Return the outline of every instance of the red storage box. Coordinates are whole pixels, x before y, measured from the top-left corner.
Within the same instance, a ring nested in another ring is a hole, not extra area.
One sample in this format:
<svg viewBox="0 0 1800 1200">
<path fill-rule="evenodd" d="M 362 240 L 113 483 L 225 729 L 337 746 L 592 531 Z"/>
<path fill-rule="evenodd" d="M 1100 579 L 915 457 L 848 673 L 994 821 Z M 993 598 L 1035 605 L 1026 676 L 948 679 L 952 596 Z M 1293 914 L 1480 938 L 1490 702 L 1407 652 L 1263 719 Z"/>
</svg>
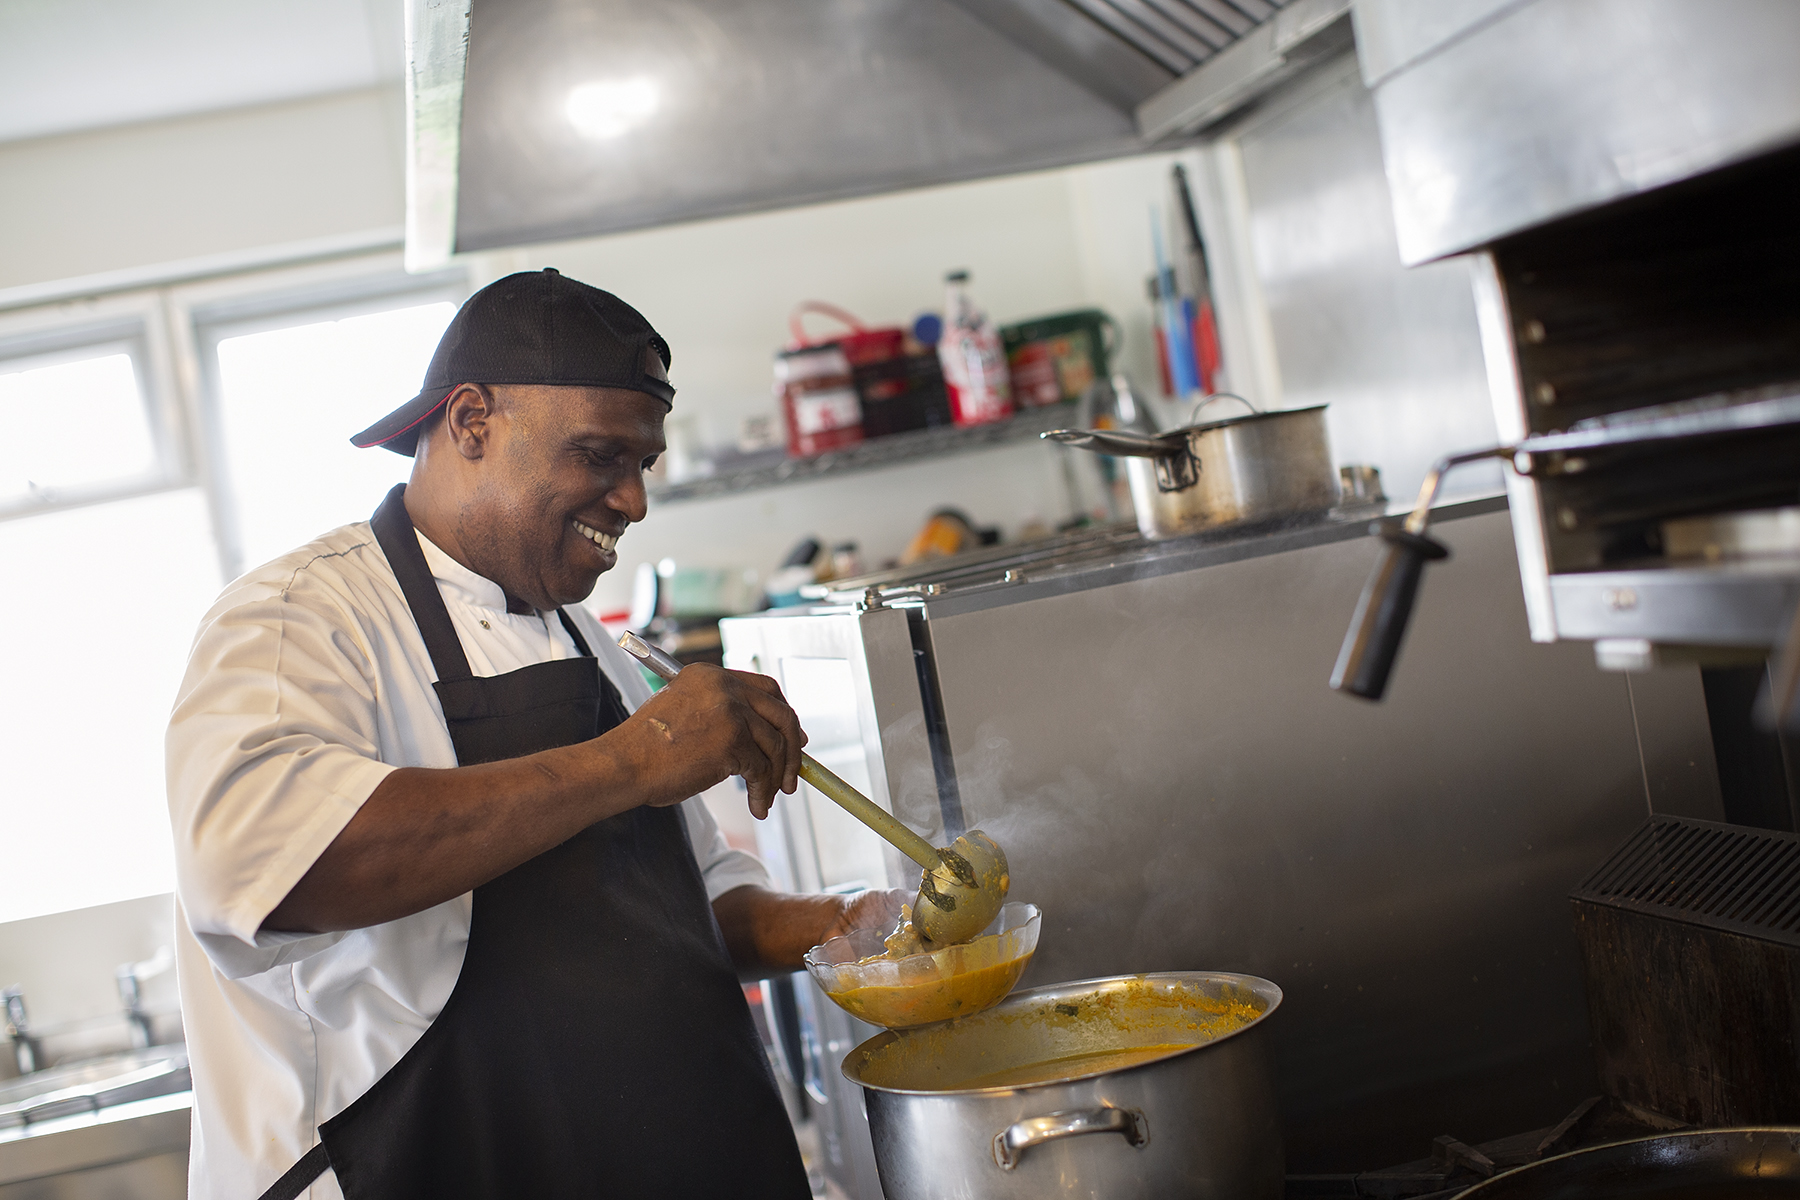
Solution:
<svg viewBox="0 0 1800 1200">
<path fill-rule="evenodd" d="M 865 397 L 858 388 L 858 369 L 902 358 L 904 334 L 898 327 L 869 329 L 844 309 L 813 300 L 797 306 L 790 317 L 791 344 L 776 357 L 775 388 L 781 401 L 789 455 L 797 457 L 811 456 L 858 443 L 864 439 L 864 403 L 875 404 L 890 398 L 885 395 Z M 809 338 L 802 321 L 809 312 L 827 316 L 846 326 L 848 331 L 820 339 Z M 864 370 L 860 376 L 872 390 L 895 386 L 880 372 Z"/>
</svg>

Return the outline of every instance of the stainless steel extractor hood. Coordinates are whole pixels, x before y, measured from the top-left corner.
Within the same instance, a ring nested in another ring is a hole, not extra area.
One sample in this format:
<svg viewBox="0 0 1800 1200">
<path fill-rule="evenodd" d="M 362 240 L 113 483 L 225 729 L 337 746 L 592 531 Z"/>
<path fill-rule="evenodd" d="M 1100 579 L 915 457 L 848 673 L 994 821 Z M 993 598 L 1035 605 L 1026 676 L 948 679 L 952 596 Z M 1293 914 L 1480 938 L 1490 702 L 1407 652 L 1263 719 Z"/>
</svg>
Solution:
<svg viewBox="0 0 1800 1200">
<path fill-rule="evenodd" d="M 1410 265 L 1473 248 L 1569 214 L 1686 179 L 1800 141 L 1800 5 L 1790 0 L 1355 0 L 1354 17 L 1363 75 L 1374 95 L 1402 257 Z"/>
<path fill-rule="evenodd" d="M 1350 39 L 1346 0 L 661 0 L 409 0 L 408 263 L 415 270 L 441 263 L 452 253 L 615 231 L 1100 159 L 1191 136 Z"/>
</svg>

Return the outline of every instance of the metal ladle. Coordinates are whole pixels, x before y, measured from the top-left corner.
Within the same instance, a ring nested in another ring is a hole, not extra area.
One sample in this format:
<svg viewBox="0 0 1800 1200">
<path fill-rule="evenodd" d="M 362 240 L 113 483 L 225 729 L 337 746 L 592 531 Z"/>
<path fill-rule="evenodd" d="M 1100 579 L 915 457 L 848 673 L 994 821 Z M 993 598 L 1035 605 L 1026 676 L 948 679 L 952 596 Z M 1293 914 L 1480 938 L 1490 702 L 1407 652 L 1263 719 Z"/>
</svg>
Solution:
<svg viewBox="0 0 1800 1200">
<path fill-rule="evenodd" d="M 925 941 L 939 946 L 963 943 L 979 935 L 998 915 L 1011 881 L 1004 853 L 993 840 L 977 829 L 956 839 L 952 847 L 932 848 L 928 842 L 804 752 L 798 775 L 923 868 L 919 893 L 913 908 L 913 925 Z M 667 682 L 683 669 L 676 659 L 629 630 L 619 638 L 619 646 Z"/>
</svg>

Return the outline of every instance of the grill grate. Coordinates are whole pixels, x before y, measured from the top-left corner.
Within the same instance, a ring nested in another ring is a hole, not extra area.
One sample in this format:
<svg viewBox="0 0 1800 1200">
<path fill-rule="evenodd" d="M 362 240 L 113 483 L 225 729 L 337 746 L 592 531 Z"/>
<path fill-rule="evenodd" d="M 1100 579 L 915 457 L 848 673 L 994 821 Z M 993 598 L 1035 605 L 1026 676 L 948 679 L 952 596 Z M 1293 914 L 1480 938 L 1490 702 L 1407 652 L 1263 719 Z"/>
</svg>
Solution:
<svg viewBox="0 0 1800 1200">
<path fill-rule="evenodd" d="M 1571 894 L 1570 898 L 1668 918 L 1800 948 L 1800 835 L 1677 817 L 1653 816 Z"/>
</svg>

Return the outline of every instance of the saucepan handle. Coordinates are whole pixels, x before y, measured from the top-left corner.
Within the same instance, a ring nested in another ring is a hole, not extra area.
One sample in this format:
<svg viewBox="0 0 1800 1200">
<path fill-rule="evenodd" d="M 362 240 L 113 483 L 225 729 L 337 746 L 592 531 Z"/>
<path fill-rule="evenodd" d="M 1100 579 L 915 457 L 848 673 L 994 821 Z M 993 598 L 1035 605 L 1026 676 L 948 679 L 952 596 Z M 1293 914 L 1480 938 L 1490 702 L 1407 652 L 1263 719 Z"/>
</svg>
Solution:
<svg viewBox="0 0 1800 1200">
<path fill-rule="evenodd" d="M 1183 453 L 1186 448 L 1185 436 L 1173 441 L 1169 435 L 1148 435 L 1120 430 L 1083 430 L 1063 429 L 1047 431 L 1039 435 L 1044 439 L 1109 455 L 1157 458 Z"/>
<path fill-rule="evenodd" d="M 1385 550 L 1360 597 L 1330 681 L 1331 688 L 1370 700 L 1379 700 L 1383 695 L 1415 601 L 1425 562 L 1448 557 L 1448 549 L 1432 538 L 1379 522 L 1371 529 L 1385 541 Z"/>
<path fill-rule="evenodd" d="M 1042 1143 L 1062 1138 L 1094 1133 L 1119 1133 L 1133 1146 L 1141 1147 L 1149 1141 L 1148 1123 L 1141 1111 L 1107 1106 L 1094 1109 L 1063 1111 L 1019 1120 L 993 1138 L 993 1158 L 1003 1170 L 1015 1170 L 1026 1149 Z"/>
</svg>

